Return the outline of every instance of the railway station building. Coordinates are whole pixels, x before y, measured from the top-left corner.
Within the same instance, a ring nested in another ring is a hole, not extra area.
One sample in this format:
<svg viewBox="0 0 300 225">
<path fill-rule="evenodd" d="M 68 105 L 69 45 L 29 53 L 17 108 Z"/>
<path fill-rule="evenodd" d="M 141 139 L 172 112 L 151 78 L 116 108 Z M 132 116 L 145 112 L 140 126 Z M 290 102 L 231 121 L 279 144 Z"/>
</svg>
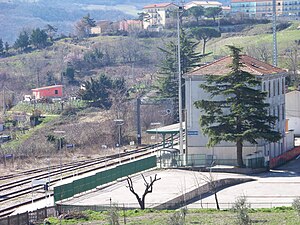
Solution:
<svg viewBox="0 0 300 225">
<path fill-rule="evenodd" d="M 240 55 L 240 63 L 243 65 L 241 69 L 257 76 L 261 78 L 261 84 L 258 88 L 267 93 L 266 103 L 269 103 L 269 110 L 270 114 L 279 117 L 274 128 L 274 129 L 280 132 L 283 138 L 279 141 L 275 143 L 270 143 L 263 140 L 257 140 L 258 144 L 254 145 L 249 143 L 244 143 L 243 155 L 244 162 L 247 166 L 247 160 L 260 158 L 267 162 L 271 159 L 280 155 L 294 147 L 294 136 L 293 131 L 286 130 L 285 95 L 285 81 L 286 71 L 246 55 Z M 209 138 L 202 133 L 199 123 L 199 119 L 201 114 L 200 110 L 194 106 L 194 102 L 203 99 L 210 99 L 210 94 L 201 89 L 200 85 L 206 82 L 206 75 L 224 75 L 230 72 L 229 66 L 232 62 L 232 56 L 227 56 L 218 60 L 198 68 L 188 74 L 185 75 L 186 95 L 187 121 L 186 135 L 187 139 L 187 149 L 189 157 L 200 158 L 207 160 L 216 160 L 222 164 L 234 164 L 236 161 L 236 147 L 235 143 L 223 142 L 210 148 L 206 147 Z"/>
</svg>

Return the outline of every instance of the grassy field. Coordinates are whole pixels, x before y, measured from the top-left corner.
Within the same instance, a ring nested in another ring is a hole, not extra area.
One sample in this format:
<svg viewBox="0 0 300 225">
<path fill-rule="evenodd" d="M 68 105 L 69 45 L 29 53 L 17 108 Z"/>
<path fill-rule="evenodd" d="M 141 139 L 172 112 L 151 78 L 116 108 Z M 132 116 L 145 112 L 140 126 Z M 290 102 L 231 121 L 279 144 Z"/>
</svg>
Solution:
<svg viewBox="0 0 300 225">
<path fill-rule="evenodd" d="M 153 210 L 147 210 L 143 211 L 137 210 L 131 210 L 127 211 L 119 211 L 119 224 L 142 225 L 170 225 L 179 224 L 181 223 L 176 223 L 178 219 L 178 211 L 168 210 L 159 211 Z M 288 207 L 277 207 L 279 208 L 250 210 L 249 215 L 252 224 L 280 225 L 278 224 L 293 225 L 300 224 L 300 218 L 292 208 Z M 239 224 L 237 221 L 237 214 L 231 210 L 221 211 L 206 209 L 202 209 L 198 210 L 188 210 L 186 215 L 185 222 L 186 225 L 193 224 L 218 225 L 228 225 Z M 101 212 L 85 211 L 83 214 L 87 217 L 84 219 L 60 220 L 56 218 L 50 218 L 49 221 L 53 224 L 89 224 L 93 225 L 106 224 L 113 224 L 109 222 L 111 216 L 110 212 Z"/>
<path fill-rule="evenodd" d="M 233 45 L 237 47 L 241 47 L 248 55 L 251 49 L 260 48 L 263 46 L 267 47 L 269 55 L 272 56 L 273 42 L 273 36 L 271 32 L 271 24 L 266 24 L 262 25 L 258 25 L 249 30 L 244 32 L 232 34 L 225 34 L 220 38 L 212 40 L 207 44 L 207 52 L 211 52 L 215 55 L 220 56 L 228 55 L 229 51 L 226 45 Z M 285 67 L 286 65 L 285 58 L 284 60 L 285 51 L 290 48 L 294 45 L 296 40 L 300 40 L 300 30 L 296 29 L 298 23 L 294 23 L 288 28 L 281 31 L 277 32 L 277 44 L 279 60 L 279 67 Z"/>
</svg>

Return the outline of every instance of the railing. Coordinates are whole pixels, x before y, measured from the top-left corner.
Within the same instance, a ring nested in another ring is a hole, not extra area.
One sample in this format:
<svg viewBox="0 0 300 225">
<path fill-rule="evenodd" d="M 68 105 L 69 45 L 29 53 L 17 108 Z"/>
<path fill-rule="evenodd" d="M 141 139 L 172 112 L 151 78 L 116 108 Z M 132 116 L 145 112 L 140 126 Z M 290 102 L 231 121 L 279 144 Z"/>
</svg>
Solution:
<svg viewBox="0 0 300 225">
<path fill-rule="evenodd" d="M 100 212 L 109 210 L 112 207 L 116 207 L 124 210 L 139 209 L 140 207 L 138 203 L 111 203 L 113 204 L 99 205 L 94 205 L 90 206 L 86 205 L 65 205 L 57 204 L 57 211 L 62 214 L 67 212 L 74 211 L 78 212 L 88 210 L 96 211 Z M 189 204 L 183 204 L 179 205 L 175 203 L 169 203 L 164 205 L 163 209 L 171 209 L 180 208 L 185 206 L 189 209 L 212 209 L 216 208 L 216 203 L 208 202 L 200 202 L 200 200 L 195 203 Z M 247 203 L 251 209 L 266 208 L 283 207 L 281 206 L 291 207 L 293 202 L 252 202 L 248 201 Z M 232 209 L 235 203 L 233 202 L 229 202 L 225 203 L 219 202 L 220 209 Z M 146 208 L 153 208 L 157 205 L 161 205 L 161 203 L 155 203 L 147 204 L 146 202 Z"/>
<path fill-rule="evenodd" d="M 25 225 L 32 224 L 43 223 L 44 219 L 52 216 L 53 217 L 57 216 L 58 214 L 55 207 L 48 207 L 40 209 L 32 212 L 27 212 L 15 215 L 9 216 L 5 218 L 0 218 L 0 225 Z"/>
<path fill-rule="evenodd" d="M 219 166 L 223 165 L 228 166 L 237 166 L 237 160 L 235 159 L 224 159 L 214 158 L 216 157 L 212 155 L 198 154 L 192 154 L 188 155 L 187 162 L 185 162 L 185 159 L 183 155 L 175 155 L 171 153 L 162 153 L 158 152 L 157 155 L 157 161 L 158 167 L 166 168 L 175 167 L 180 167 L 184 165 L 186 165 L 189 167 L 204 167 Z M 264 168 L 265 166 L 265 162 L 264 157 L 258 157 L 254 158 L 245 158 L 244 160 L 244 164 L 245 164 L 247 168 Z"/>
</svg>

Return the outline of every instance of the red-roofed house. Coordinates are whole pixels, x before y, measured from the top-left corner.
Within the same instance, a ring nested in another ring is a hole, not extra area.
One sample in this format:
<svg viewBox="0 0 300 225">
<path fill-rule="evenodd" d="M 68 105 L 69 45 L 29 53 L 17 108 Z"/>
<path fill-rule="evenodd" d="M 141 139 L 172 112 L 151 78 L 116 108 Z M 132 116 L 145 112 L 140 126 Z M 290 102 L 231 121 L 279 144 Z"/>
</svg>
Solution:
<svg viewBox="0 0 300 225">
<path fill-rule="evenodd" d="M 39 99 L 48 98 L 62 98 L 63 96 L 63 85 L 55 85 L 51 86 L 47 86 L 39 88 L 33 89 L 32 90 L 33 98 L 37 100 Z"/>
<path fill-rule="evenodd" d="M 144 6 L 144 12 L 145 14 L 143 22 L 143 28 L 146 29 L 163 29 L 168 23 L 172 23 L 173 21 L 173 17 L 172 19 L 171 13 L 177 10 L 178 10 L 178 6 L 172 3 L 156 3 L 158 4 L 153 4 Z"/>
<path fill-rule="evenodd" d="M 268 93 L 266 102 L 270 104 L 269 109 L 270 113 L 278 117 L 275 129 L 279 131 L 283 137 L 278 143 L 269 143 L 263 140 L 258 140 L 258 144 L 254 145 L 249 143 L 244 143 L 243 154 L 244 161 L 251 158 L 263 158 L 267 161 L 293 148 L 294 147 L 293 136 L 293 132 L 288 133 L 285 129 L 286 127 L 285 98 L 285 79 L 286 71 L 246 55 L 241 55 L 240 57 L 241 69 L 261 78 L 261 84 L 258 88 Z M 236 158 L 236 148 L 235 143 L 223 142 L 211 148 L 206 147 L 209 138 L 203 135 L 199 125 L 199 118 L 201 114 L 200 110 L 194 107 L 194 102 L 203 99 L 211 99 L 210 94 L 201 89 L 200 85 L 206 82 L 206 75 L 223 75 L 228 74 L 230 70 L 229 65 L 232 64 L 232 56 L 226 56 L 216 61 L 198 68 L 188 74 L 185 75 L 186 95 L 187 118 L 188 150 L 188 154 L 202 154 L 202 158 L 209 159 L 214 159 L 218 160 L 225 159 L 229 162 L 235 162 Z M 218 96 L 217 98 L 222 98 L 222 96 Z M 226 164 L 226 160 L 222 162 Z"/>
</svg>

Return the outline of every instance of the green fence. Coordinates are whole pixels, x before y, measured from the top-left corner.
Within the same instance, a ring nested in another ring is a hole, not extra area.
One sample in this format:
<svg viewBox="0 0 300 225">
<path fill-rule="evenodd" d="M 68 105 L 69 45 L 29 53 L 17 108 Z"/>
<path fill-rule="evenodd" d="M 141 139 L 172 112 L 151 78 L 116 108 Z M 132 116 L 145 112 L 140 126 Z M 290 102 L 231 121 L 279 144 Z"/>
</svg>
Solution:
<svg viewBox="0 0 300 225">
<path fill-rule="evenodd" d="M 99 186 L 116 180 L 119 178 L 123 177 L 155 167 L 157 166 L 156 161 L 156 156 L 152 156 L 150 157 L 130 162 L 125 164 L 121 164 L 113 168 L 99 172 L 94 175 L 76 180 L 70 183 L 55 187 L 54 188 L 54 198 L 55 202 L 68 198 L 72 197 L 77 194 L 91 190 Z"/>
</svg>

